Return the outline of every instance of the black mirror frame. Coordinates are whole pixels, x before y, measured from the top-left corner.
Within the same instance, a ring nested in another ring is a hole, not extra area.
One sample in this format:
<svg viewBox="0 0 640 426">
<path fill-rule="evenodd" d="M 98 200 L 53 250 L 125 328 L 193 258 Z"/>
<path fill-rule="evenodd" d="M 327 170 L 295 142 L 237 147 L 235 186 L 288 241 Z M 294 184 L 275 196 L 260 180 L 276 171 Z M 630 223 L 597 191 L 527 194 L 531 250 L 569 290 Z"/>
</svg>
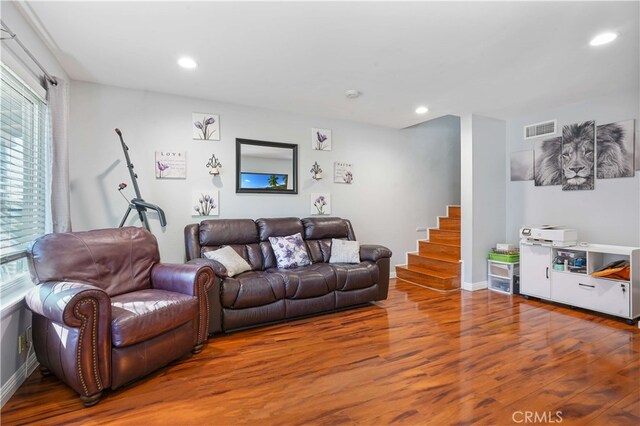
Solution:
<svg viewBox="0 0 640 426">
<path fill-rule="evenodd" d="M 236 138 L 236 193 L 270 194 L 298 194 L 298 144 L 292 144 L 255 140 Z M 241 145 L 251 145 L 268 147 L 292 149 L 293 155 L 293 169 L 292 173 L 293 181 L 293 189 L 289 190 L 252 189 L 241 188 Z"/>
</svg>

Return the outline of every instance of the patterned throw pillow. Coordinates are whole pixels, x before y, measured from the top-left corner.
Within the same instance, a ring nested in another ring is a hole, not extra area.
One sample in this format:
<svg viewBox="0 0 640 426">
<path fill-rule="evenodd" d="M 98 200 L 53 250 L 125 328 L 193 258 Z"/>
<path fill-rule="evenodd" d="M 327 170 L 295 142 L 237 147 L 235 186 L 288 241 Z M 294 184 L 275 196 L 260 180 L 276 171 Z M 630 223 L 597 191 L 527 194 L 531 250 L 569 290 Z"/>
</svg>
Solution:
<svg viewBox="0 0 640 426">
<path fill-rule="evenodd" d="M 282 268 L 285 269 L 308 265 L 311 263 L 307 252 L 305 243 L 300 233 L 283 237 L 268 237 L 276 258 L 278 268 Z"/>
<path fill-rule="evenodd" d="M 209 259 L 214 260 L 222 264 L 227 270 L 228 276 L 232 277 L 241 273 L 251 270 L 251 267 L 247 261 L 243 258 L 230 246 L 226 246 L 217 250 L 205 252 L 203 255 Z"/>
<path fill-rule="evenodd" d="M 357 241 L 350 241 L 338 239 L 332 239 L 331 252 L 329 263 L 360 263 L 360 255 L 359 257 L 360 246 Z"/>
</svg>

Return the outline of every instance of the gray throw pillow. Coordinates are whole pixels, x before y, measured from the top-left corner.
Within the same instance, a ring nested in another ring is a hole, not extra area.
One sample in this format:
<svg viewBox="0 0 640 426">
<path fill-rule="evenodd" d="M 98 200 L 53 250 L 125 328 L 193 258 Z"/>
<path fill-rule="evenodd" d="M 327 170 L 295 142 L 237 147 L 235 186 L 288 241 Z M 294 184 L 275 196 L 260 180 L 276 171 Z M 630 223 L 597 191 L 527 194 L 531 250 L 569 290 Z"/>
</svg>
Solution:
<svg viewBox="0 0 640 426">
<path fill-rule="evenodd" d="M 250 271 L 251 267 L 247 261 L 243 258 L 230 246 L 226 246 L 217 250 L 205 252 L 203 255 L 209 259 L 214 260 L 222 264 L 227 270 L 229 277 L 232 277 L 243 272 Z"/>
<path fill-rule="evenodd" d="M 360 244 L 356 241 L 350 241 L 338 239 L 332 239 L 331 252 L 329 263 L 360 263 L 360 257 L 359 253 L 360 249 Z"/>
</svg>

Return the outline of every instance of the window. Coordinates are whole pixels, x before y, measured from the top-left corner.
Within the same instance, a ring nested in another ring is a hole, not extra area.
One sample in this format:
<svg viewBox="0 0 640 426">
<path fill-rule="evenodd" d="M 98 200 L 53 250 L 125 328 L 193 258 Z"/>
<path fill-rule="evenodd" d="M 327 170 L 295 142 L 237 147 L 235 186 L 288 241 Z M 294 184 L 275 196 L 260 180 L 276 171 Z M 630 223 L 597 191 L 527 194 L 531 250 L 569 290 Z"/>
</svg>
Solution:
<svg viewBox="0 0 640 426">
<path fill-rule="evenodd" d="M 0 119 L 0 263 L 2 273 L 1 290 L 19 281 L 27 273 L 26 248 L 31 241 L 45 233 L 46 195 L 47 191 L 46 182 L 46 104 L 44 100 L 3 64 L 1 68 Z"/>
</svg>

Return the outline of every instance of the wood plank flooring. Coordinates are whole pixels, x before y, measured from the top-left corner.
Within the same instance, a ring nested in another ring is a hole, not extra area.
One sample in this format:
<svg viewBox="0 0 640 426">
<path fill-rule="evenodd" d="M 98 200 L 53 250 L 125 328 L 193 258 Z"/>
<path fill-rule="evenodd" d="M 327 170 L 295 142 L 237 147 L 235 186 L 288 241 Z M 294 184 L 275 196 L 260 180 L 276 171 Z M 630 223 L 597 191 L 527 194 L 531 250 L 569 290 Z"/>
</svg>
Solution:
<svg viewBox="0 0 640 426">
<path fill-rule="evenodd" d="M 548 423 L 559 423 L 555 413 L 561 411 L 562 425 L 640 425 L 640 330 L 623 322 L 563 307 L 485 291 L 442 294 L 392 279 L 389 299 L 375 305 L 212 338 L 202 353 L 185 358 L 132 385 L 108 394 L 97 406 L 84 409 L 76 394 L 53 377 L 43 378 L 36 371 L 1 410 L 1 424 L 181 424 L 220 425 L 385 424 L 436 425 L 459 424 L 499 425 L 514 424 L 529 412 L 545 417 Z"/>
</svg>

